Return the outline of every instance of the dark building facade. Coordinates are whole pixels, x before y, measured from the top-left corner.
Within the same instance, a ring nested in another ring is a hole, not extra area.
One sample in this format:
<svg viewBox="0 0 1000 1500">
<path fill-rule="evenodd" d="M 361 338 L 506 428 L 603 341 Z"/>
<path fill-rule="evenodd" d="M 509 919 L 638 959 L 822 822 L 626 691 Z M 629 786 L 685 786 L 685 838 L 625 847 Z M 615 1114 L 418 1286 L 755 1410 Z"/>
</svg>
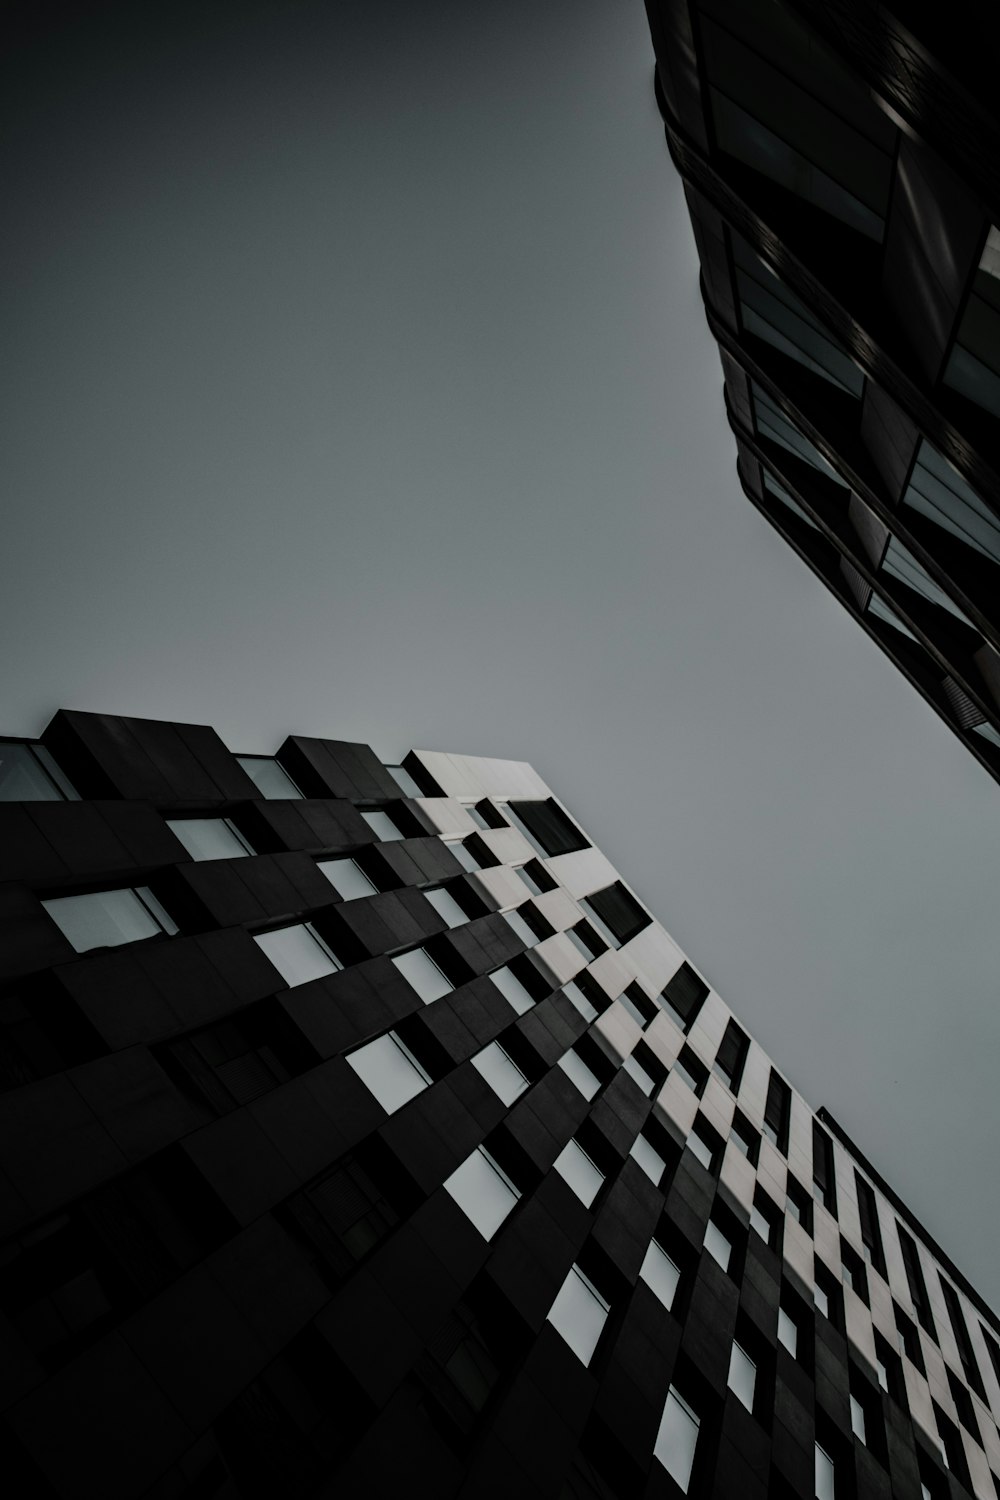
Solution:
<svg viewBox="0 0 1000 1500">
<path fill-rule="evenodd" d="M 1000 140 L 987 7 L 882 5 L 850 0 L 646 0 L 657 61 L 656 90 L 671 155 L 683 178 L 702 269 L 702 290 L 710 327 L 721 348 L 727 414 L 736 437 L 740 481 L 749 498 L 822 579 L 995 777 L 1000 777 Z"/>
<path fill-rule="evenodd" d="M 765 1499 L 913 1500 L 1000 1494 L 1000 1323 L 832 1119 L 806 1104 L 527 764 L 416 751 L 390 769 L 365 746 L 291 736 L 274 756 L 236 756 L 206 727 L 59 712 L 38 742 L 0 741 L 0 1171 L 2 1175 L 2 1459 L 6 1493 L 41 1500 L 197 1500 L 417 1495 L 575 1500 Z"/>
</svg>

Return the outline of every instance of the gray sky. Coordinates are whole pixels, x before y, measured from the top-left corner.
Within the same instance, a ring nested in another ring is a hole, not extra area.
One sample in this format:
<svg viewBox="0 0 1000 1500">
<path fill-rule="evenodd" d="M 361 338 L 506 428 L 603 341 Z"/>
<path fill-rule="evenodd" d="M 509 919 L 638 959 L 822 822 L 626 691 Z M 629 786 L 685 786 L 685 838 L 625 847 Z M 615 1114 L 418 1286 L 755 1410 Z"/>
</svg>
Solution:
<svg viewBox="0 0 1000 1500">
<path fill-rule="evenodd" d="M 412 746 L 530 759 L 810 1102 L 827 1105 L 986 1296 L 1000 1303 L 994 1156 L 998 1127 L 1000 791 L 739 492 L 719 364 L 700 309 L 694 244 L 651 94 L 652 52 L 640 2 L 340 5 L 203 7 L 159 21 L 153 5 L 42 40 L 16 57 L 4 169 L 4 433 L 8 486 L 0 595 L 3 731 L 34 735 L 59 706 L 213 723 L 234 750 L 271 752 L 288 731 L 366 741 L 390 759 Z"/>
</svg>

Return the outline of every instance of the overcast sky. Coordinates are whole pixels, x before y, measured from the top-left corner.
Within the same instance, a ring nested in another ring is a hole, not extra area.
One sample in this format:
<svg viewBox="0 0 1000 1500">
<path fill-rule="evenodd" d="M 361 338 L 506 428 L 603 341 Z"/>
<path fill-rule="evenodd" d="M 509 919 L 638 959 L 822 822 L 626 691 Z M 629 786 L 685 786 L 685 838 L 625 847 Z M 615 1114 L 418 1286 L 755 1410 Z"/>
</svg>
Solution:
<svg viewBox="0 0 1000 1500">
<path fill-rule="evenodd" d="M 412 746 L 529 759 L 812 1104 L 826 1104 L 984 1294 L 1000 1303 L 995 1152 L 999 1131 L 1000 791 L 740 493 L 723 405 L 720 365 L 700 308 L 693 240 L 652 97 L 652 51 L 640 0 L 425 5 L 341 3 L 219 7 L 133 6 L 104 26 L 93 15 L 13 52 L 3 173 L 6 514 L 0 563 L 3 732 L 36 735 L 59 706 L 215 724 L 232 749 L 270 753 L 289 732 L 368 741 L 388 760 Z"/>
</svg>

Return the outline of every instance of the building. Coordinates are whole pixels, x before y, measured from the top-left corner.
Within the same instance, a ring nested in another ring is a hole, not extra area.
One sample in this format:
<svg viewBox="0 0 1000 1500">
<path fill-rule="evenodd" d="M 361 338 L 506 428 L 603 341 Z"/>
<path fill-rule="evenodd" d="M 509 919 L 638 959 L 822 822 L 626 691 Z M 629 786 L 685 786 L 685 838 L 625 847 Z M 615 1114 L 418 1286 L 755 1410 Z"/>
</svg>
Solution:
<svg viewBox="0 0 1000 1500">
<path fill-rule="evenodd" d="M 291 736 L 274 756 L 235 755 L 206 727 L 60 711 L 37 742 L 0 742 L 2 956 L 3 1458 L 7 1494 L 70 1500 L 220 1500 L 397 1495 L 583 1500 L 799 1497 L 912 1500 L 1000 1494 L 1000 1322 L 831 1118 L 807 1105 L 527 764 L 416 751 L 388 768 L 365 746 Z"/>
<path fill-rule="evenodd" d="M 1000 776 L 1000 226 L 1000 132 L 985 9 L 837 0 L 646 0 L 656 58 L 656 91 L 671 155 L 682 176 L 699 254 L 707 318 L 723 359 L 726 410 L 737 441 L 739 480 L 748 496 L 996 778 Z"/>
</svg>

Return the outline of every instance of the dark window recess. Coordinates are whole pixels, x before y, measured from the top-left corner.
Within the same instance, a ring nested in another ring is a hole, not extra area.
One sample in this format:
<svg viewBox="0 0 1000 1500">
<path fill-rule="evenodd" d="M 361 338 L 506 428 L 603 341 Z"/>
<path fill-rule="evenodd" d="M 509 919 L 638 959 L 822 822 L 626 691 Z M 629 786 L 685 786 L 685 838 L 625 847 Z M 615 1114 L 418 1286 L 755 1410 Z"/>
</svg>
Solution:
<svg viewBox="0 0 1000 1500">
<path fill-rule="evenodd" d="M 543 801 L 513 802 L 508 805 L 514 821 L 521 826 L 547 857 L 552 857 L 589 848 L 590 844 L 579 829 L 553 799 Z"/>
<path fill-rule="evenodd" d="M 782 1216 L 779 1209 L 762 1189 L 758 1188 L 754 1195 L 751 1217 L 751 1226 L 771 1249 L 779 1250 L 782 1224 Z"/>
<path fill-rule="evenodd" d="M 270 1500 L 274 1495 L 310 1495 L 334 1465 L 340 1463 L 368 1426 L 375 1410 L 321 1335 L 308 1325 L 217 1419 L 213 1433 L 241 1496 L 249 1500 Z"/>
<path fill-rule="evenodd" d="M 584 919 L 567 930 L 566 934 L 582 954 L 589 960 L 595 959 L 608 950 L 608 945 L 588 920 Z"/>
<path fill-rule="evenodd" d="M 714 1064 L 714 1070 L 723 1080 L 734 1095 L 738 1092 L 749 1047 L 749 1039 L 735 1021 L 730 1019 L 717 1053 Z"/>
<path fill-rule="evenodd" d="M 926 1496 L 928 1500 L 951 1500 L 952 1490 L 946 1477 L 939 1467 L 941 1461 L 939 1455 L 935 1463 L 917 1444 L 917 1458 L 922 1497 Z"/>
<path fill-rule="evenodd" d="M 106 1050 L 105 1044 L 75 1006 L 63 996 L 38 986 L 20 993 L 0 997 L 0 1093 L 13 1089 L 92 1059 Z"/>
<path fill-rule="evenodd" d="M 127 1314 L 155 1296 L 185 1270 L 233 1234 L 236 1225 L 183 1153 L 170 1151 L 147 1162 L 141 1171 L 95 1192 L 6 1246 L 0 1305 L 17 1331 L 48 1371 L 60 1367 Z"/>
<path fill-rule="evenodd" d="M 783 1154 L 787 1152 L 791 1094 L 788 1086 L 772 1067 L 770 1075 L 765 1107 L 764 1124 L 764 1133 L 768 1138 Z"/>
<path fill-rule="evenodd" d="M 468 1442 L 501 1383 L 504 1373 L 522 1357 L 529 1335 L 507 1299 L 483 1280 L 473 1285 L 428 1344 L 414 1372 L 423 1389 L 429 1413 L 454 1447 L 460 1449 Z"/>
<path fill-rule="evenodd" d="M 844 1326 L 842 1290 L 840 1284 L 827 1267 L 816 1259 L 814 1263 L 815 1303 L 817 1310 L 824 1315 L 833 1326 L 842 1331 Z"/>
<path fill-rule="evenodd" d="M 900 1359 L 898 1355 L 876 1330 L 874 1337 L 880 1383 L 889 1396 L 899 1404 L 906 1405 L 906 1395 Z"/>
<path fill-rule="evenodd" d="M 812 1233 L 813 1221 L 811 1197 L 797 1180 L 789 1174 L 787 1182 L 787 1197 L 791 1213 L 807 1233 Z"/>
<path fill-rule="evenodd" d="M 994 1336 L 981 1324 L 980 1329 L 985 1345 L 991 1361 L 996 1379 L 1000 1384 L 1000 1344 Z"/>
<path fill-rule="evenodd" d="M 965 1318 L 957 1295 L 954 1289 L 944 1277 L 939 1276 L 940 1282 L 966 1380 L 979 1397 L 985 1402 L 986 1394 L 978 1364 L 972 1346 Z M 970 1428 L 974 1433 L 977 1429 Z"/>
<path fill-rule="evenodd" d="M 897 1232 L 910 1292 L 920 1325 L 933 1339 L 937 1337 L 928 1295 L 916 1244 L 904 1227 L 897 1220 Z"/>
<path fill-rule="evenodd" d="M 487 798 L 474 805 L 476 810 L 486 827 L 494 829 L 501 829 L 509 826 L 505 817 L 496 805 Z"/>
<path fill-rule="evenodd" d="M 735 1110 L 731 1134 L 733 1140 L 741 1151 L 753 1165 L 757 1164 L 759 1154 L 760 1136 L 740 1110 Z"/>
<path fill-rule="evenodd" d="M 709 987 L 695 972 L 686 961 L 665 987 L 660 999 L 686 1032 L 691 1028 L 709 992 Z"/>
<path fill-rule="evenodd" d="M 910 1361 L 921 1374 L 926 1374 L 918 1330 L 916 1326 L 894 1301 L 893 1306 L 895 1321 L 902 1349 Z"/>
<path fill-rule="evenodd" d="M 867 1305 L 869 1301 L 868 1287 L 864 1261 L 850 1245 L 842 1237 L 840 1242 L 841 1256 L 844 1280 Z"/>
<path fill-rule="evenodd" d="M 720 1165 L 724 1148 L 724 1142 L 715 1129 L 699 1114 L 688 1137 L 688 1147 L 709 1172 L 715 1172 Z"/>
<path fill-rule="evenodd" d="M 172 1039 L 153 1049 L 158 1062 L 184 1093 L 208 1104 L 215 1115 L 223 1115 L 256 1099 L 320 1061 L 282 1010 L 269 1001 L 244 1011 L 237 1018 L 223 1021 L 184 1037 Z"/>
<path fill-rule="evenodd" d="M 683 1045 L 674 1063 L 674 1071 L 679 1074 L 699 1099 L 703 1095 L 709 1076 L 708 1070 L 702 1062 L 688 1045 Z"/>
<path fill-rule="evenodd" d="M 650 916 L 620 881 L 593 893 L 580 903 L 594 915 L 609 931 L 618 945 L 625 944 L 651 923 Z"/>
<path fill-rule="evenodd" d="M 516 872 L 534 894 L 540 894 L 557 888 L 557 883 L 539 860 L 533 859 L 516 868 Z"/>
<path fill-rule="evenodd" d="M 959 1430 L 947 1416 L 937 1403 L 932 1400 L 936 1423 L 950 1471 L 966 1489 L 972 1490 L 971 1479 Z"/>
<path fill-rule="evenodd" d="M 632 983 L 624 990 L 621 998 L 625 1007 L 637 1022 L 643 1028 L 649 1025 L 659 1012 L 657 1007 L 638 983 Z"/>
<path fill-rule="evenodd" d="M 535 937 L 542 941 L 554 935 L 556 929 L 552 925 L 537 908 L 531 900 L 522 903 L 515 909 L 516 913 L 527 925 Z"/>
<path fill-rule="evenodd" d="M 399 1184 L 392 1180 L 393 1174 L 386 1149 L 373 1140 L 366 1150 L 349 1156 L 294 1195 L 275 1211 L 275 1217 L 312 1251 L 318 1271 L 334 1289 L 366 1255 L 387 1236 L 399 1221 L 398 1196 Z"/>
<path fill-rule="evenodd" d="M 832 1139 L 819 1127 L 814 1118 L 813 1125 L 813 1178 L 815 1195 L 831 1214 L 836 1215 L 837 1210 Z"/>
<path fill-rule="evenodd" d="M 948 1382 L 957 1413 L 962 1426 L 979 1442 L 980 1438 L 980 1431 L 976 1420 L 972 1401 L 967 1388 L 963 1382 L 951 1369 L 946 1366 Z"/>
<path fill-rule="evenodd" d="M 884 1254 L 879 1225 L 876 1200 L 874 1192 L 870 1185 L 855 1171 L 855 1179 L 862 1239 L 866 1253 L 875 1269 L 885 1278 L 886 1272 Z"/>
</svg>

